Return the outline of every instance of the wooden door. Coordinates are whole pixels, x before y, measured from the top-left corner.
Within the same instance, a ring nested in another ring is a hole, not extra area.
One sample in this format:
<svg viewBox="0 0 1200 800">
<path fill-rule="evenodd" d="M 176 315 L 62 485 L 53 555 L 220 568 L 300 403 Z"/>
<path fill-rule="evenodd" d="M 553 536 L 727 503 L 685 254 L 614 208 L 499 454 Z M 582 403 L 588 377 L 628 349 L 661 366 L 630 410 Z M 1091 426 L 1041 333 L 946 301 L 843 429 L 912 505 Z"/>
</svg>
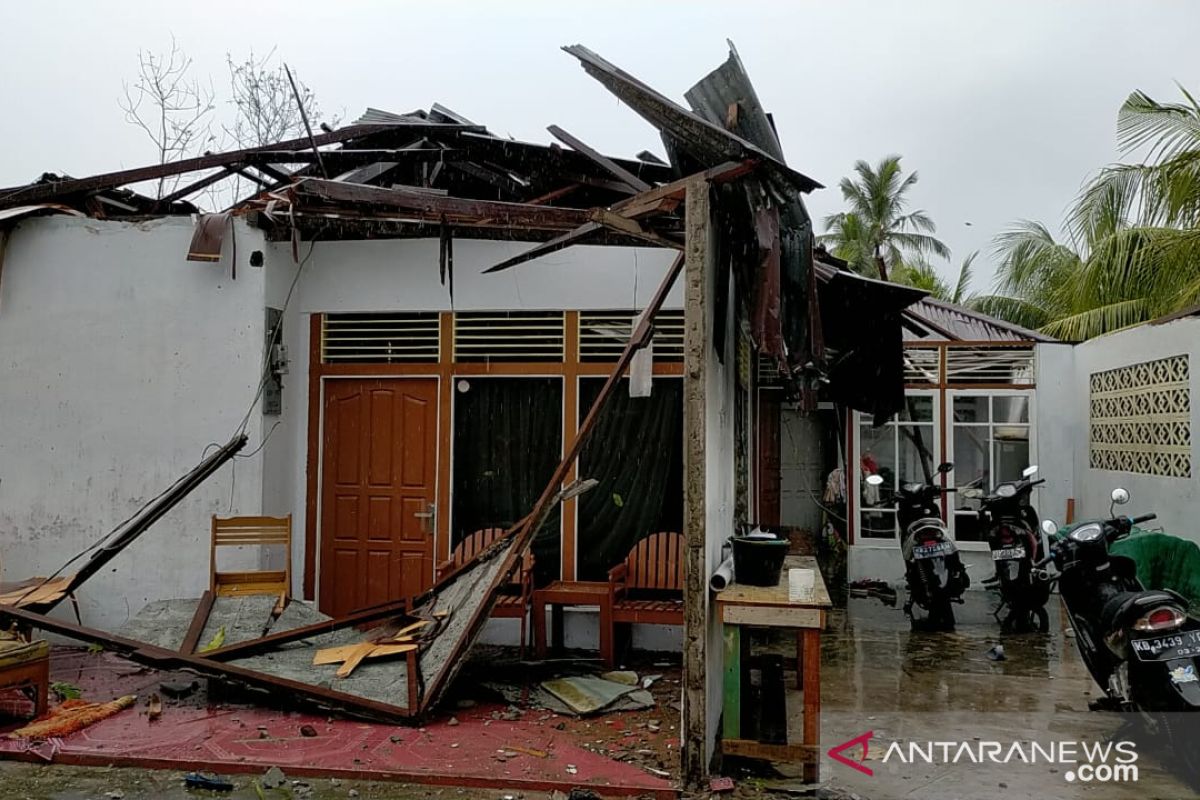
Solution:
<svg viewBox="0 0 1200 800">
<path fill-rule="evenodd" d="M 320 534 L 320 610 L 335 617 L 378 604 L 417 595 L 431 586 L 433 574 L 434 510 L 436 474 L 437 383 L 435 379 L 335 379 L 325 381 Z"/>
</svg>

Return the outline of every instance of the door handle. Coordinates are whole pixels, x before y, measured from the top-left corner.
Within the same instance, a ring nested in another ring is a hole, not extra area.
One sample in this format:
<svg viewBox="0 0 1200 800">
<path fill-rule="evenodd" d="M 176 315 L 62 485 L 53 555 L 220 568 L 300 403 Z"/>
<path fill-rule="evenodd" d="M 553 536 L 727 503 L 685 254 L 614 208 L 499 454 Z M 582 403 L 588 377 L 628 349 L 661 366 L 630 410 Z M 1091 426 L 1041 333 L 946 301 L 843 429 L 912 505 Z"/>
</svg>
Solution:
<svg viewBox="0 0 1200 800">
<path fill-rule="evenodd" d="M 414 517 L 423 520 L 423 526 L 426 533 L 433 532 L 436 528 L 436 504 L 432 503 L 428 503 L 428 511 L 424 512 L 415 512 Z"/>
</svg>

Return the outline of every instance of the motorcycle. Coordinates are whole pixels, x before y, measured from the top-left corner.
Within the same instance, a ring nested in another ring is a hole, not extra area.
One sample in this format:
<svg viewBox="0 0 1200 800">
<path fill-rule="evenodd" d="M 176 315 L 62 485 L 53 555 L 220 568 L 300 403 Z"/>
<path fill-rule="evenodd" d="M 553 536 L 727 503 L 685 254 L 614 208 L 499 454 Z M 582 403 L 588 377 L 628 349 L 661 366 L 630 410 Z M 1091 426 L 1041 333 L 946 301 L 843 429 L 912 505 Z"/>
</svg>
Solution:
<svg viewBox="0 0 1200 800">
<path fill-rule="evenodd" d="M 1163 729 L 1192 781 L 1200 777 L 1200 749 L 1193 738 L 1181 729 L 1181 715 L 1174 712 L 1200 711 L 1200 623 L 1187 615 L 1187 600 L 1171 590 L 1146 590 L 1137 578 L 1134 560 L 1109 554 L 1109 545 L 1128 536 L 1133 526 L 1157 518 L 1153 513 L 1138 517 L 1114 516 L 1110 506 L 1110 520 L 1077 523 L 1050 547 L 1050 552 L 1034 565 L 1039 571 L 1052 562 L 1059 573 L 1046 578 L 1057 583 L 1074 631 L 1077 648 L 1090 674 L 1107 696 L 1095 706 L 1142 713 L 1152 729 Z M 1121 487 L 1111 492 L 1112 506 L 1128 503 L 1129 493 Z M 1057 524 L 1048 519 L 1041 524 L 1047 535 L 1057 531 Z M 1188 723 L 1190 733 L 1198 726 Z"/>
<path fill-rule="evenodd" d="M 934 485 L 931 478 L 927 478 L 928 483 L 906 483 L 901 486 L 896 498 L 897 519 L 902 535 L 901 548 L 906 570 L 907 599 L 904 606 L 905 613 L 912 619 L 913 625 L 933 630 L 954 630 L 955 622 L 952 603 L 962 603 L 962 594 L 969 586 L 970 580 L 953 541 L 949 537 L 938 500 L 941 494 L 955 490 Z M 866 477 L 868 483 L 879 487 L 884 481 L 880 475 Z M 946 474 L 954 468 L 951 463 L 942 463 L 937 470 L 938 474 Z M 913 607 L 922 609 L 924 618 L 919 621 Z"/>
<path fill-rule="evenodd" d="M 1049 600 L 1051 584 L 1033 565 L 1044 556 L 1037 515 L 1030 503 L 1031 491 L 1046 480 L 1033 478 L 1038 468 L 1035 464 L 1024 470 L 1020 480 L 1001 483 L 988 495 L 977 489 L 964 490 L 963 495 L 980 500 L 979 518 L 985 529 L 996 574 L 983 582 L 986 587 L 998 585 L 1002 603 L 995 613 L 998 620 L 1006 607 L 1008 611 L 1001 623 L 1001 632 L 1049 632 L 1049 616 L 1045 606 Z"/>
</svg>

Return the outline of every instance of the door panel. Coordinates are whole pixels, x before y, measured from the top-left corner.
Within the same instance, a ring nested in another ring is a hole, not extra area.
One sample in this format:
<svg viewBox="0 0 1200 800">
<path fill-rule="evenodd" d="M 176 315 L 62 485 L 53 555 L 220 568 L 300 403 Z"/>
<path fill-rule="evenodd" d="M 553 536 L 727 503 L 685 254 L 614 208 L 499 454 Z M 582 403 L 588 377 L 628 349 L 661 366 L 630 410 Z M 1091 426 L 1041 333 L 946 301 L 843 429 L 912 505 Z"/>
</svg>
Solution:
<svg viewBox="0 0 1200 800">
<path fill-rule="evenodd" d="M 433 518 L 425 516 L 434 503 L 436 474 L 437 384 L 435 379 L 354 379 L 326 381 L 324 391 L 324 426 L 320 540 L 321 557 L 319 607 L 325 613 L 338 616 L 381 603 L 416 595 L 431 587 L 433 569 Z"/>
</svg>

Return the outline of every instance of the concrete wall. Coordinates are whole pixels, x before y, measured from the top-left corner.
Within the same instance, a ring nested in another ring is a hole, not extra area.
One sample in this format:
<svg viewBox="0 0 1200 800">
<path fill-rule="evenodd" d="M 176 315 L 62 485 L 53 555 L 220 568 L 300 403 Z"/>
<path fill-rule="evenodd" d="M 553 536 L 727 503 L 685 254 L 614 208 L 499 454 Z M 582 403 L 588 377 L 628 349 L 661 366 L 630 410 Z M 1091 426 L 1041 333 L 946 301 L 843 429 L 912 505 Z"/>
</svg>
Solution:
<svg viewBox="0 0 1200 800">
<path fill-rule="evenodd" d="M 262 351 L 264 271 L 248 266 L 250 250 L 261 246 L 259 234 L 237 223 L 237 281 L 231 280 L 231 247 L 220 264 L 186 262 L 192 220 L 179 217 L 138 223 L 55 217 L 23 220 L 10 235 L 0 285 L 0 581 L 51 574 L 198 463 L 210 443 L 226 443 L 245 414 L 257 386 Z M 208 584 L 210 514 L 258 513 L 263 488 L 260 458 L 249 458 L 231 466 L 227 464 L 83 587 L 79 594 L 83 623 L 113 629 L 150 600 L 198 595 Z M 250 415 L 251 449 L 258 440 L 258 416 Z"/>
<path fill-rule="evenodd" d="M 722 364 L 713 348 L 709 347 L 706 354 L 705 377 L 706 483 L 705 494 L 706 517 L 705 526 L 706 540 L 704 582 L 722 562 L 722 549 L 728 538 L 735 533 L 735 412 L 736 370 L 734 348 L 736 340 L 733 324 L 733 313 L 736 303 L 730 301 L 726 323 L 725 351 Z M 710 594 L 704 592 L 708 625 L 705 662 L 706 704 L 706 763 L 712 758 L 723 709 L 724 640 L 722 623 L 714 608 Z M 706 330 L 712 330 L 713 298 L 717 295 L 711 283 L 705 294 L 709 299 L 706 309 Z M 709 253 L 716 253 L 715 241 L 709 241 Z M 731 277 L 728 296 L 734 296 Z"/>
<path fill-rule="evenodd" d="M 1122 486 L 1129 491 L 1132 500 L 1121 511 L 1131 515 L 1155 512 L 1159 519 L 1153 525 L 1161 525 L 1165 531 L 1200 543 L 1200 528 L 1196 524 L 1196 513 L 1200 505 L 1200 466 L 1194 444 L 1200 433 L 1200 319 L 1185 318 L 1162 325 L 1146 325 L 1089 341 L 1074 348 L 1074 377 L 1076 389 L 1073 415 L 1078 422 L 1074 448 L 1077 519 L 1107 517 L 1110 502 L 1109 494 L 1114 487 Z M 1088 432 L 1090 375 L 1097 372 L 1181 354 L 1189 355 L 1192 466 L 1190 478 L 1177 478 L 1126 472 L 1092 469 L 1089 464 Z"/>
<path fill-rule="evenodd" d="M 1075 450 L 1080 443 L 1085 447 L 1087 442 L 1087 419 L 1078 415 L 1076 402 L 1079 389 L 1074 374 L 1074 347 L 1067 344 L 1043 344 L 1036 347 L 1036 390 L 1033 405 L 1036 428 L 1035 433 L 1036 454 L 1034 461 L 1039 467 L 1038 477 L 1047 481 L 1035 491 L 1033 502 L 1041 517 L 1063 521 L 1068 500 L 1075 496 Z"/>
</svg>

